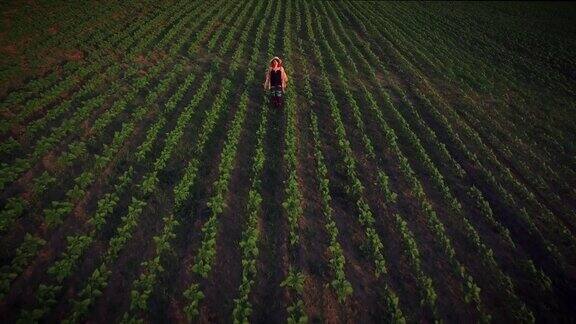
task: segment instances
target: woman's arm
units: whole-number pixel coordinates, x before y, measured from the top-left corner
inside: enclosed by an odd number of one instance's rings
[[[283,67],[281,67],[282,86],[283,90],[285,89],[288,81],[288,78],[286,73]]]
[[[269,90],[270,88],[270,76],[269,69],[270,71],[269,67],[266,71],[265,80],[263,85],[265,90]]]

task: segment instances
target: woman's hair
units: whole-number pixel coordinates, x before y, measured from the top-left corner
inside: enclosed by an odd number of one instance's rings
[[[280,59],[275,57],[276,58],[273,58],[270,62],[270,67],[273,67],[273,63],[275,60],[278,64],[278,66],[282,66],[281,60]]]

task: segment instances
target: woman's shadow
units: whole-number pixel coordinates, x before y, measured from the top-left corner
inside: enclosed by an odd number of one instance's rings
[[[254,313],[257,322],[282,322],[285,318],[285,307],[280,286],[284,276],[283,272],[288,229],[287,222],[284,218],[282,203],[284,196],[285,165],[283,164],[285,148],[284,137],[286,129],[286,114],[283,108],[275,108],[268,95],[265,102],[268,108],[268,122],[264,144],[264,151],[266,159],[262,175],[261,190],[262,198],[261,221],[262,219],[261,255],[263,275],[260,280],[261,284],[257,289],[258,300],[265,301],[264,306],[256,303]]]

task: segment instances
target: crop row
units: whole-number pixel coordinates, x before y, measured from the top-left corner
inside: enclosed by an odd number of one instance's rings
[[[137,225],[143,209],[147,204],[147,202],[136,197],[146,197],[148,193],[143,185],[146,174],[140,186],[140,192],[133,194],[127,215],[122,217],[122,224],[118,227],[116,235],[110,239],[109,246],[104,255],[103,261],[99,267],[95,270],[87,281],[84,287],[78,294],[78,298],[72,301],[72,312],[69,316],[70,322],[77,322],[87,314],[90,306],[101,294],[102,289],[107,286],[109,277],[112,273],[110,267],[132,235],[133,231]],[[196,93],[191,102],[180,115],[178,121],[186,117],[186,111],[193,110],[198,103],[205,96],[210,79],[210,73],[204,79],[204,86],[200,86],[201,91]],[[168,135],[168,137],[178,131],[175,127]],[[166,139],[164,148],[166,148],[169,142]],[[155,172],[154,169],[148,172],[147,175]]]
[[[16,120],[9,125],[12,125],[28,116],[33,112],[44,108],[50,103],[59,97],[62,92],[71,90],[73,85],[77,84],[82,78],[90,73],[92,76],[84,82],[91,84],[96,80],[101,78],[101,74],[99,73],[109,60],[104,60],[94,53],[95,57],[91,60],[92,64],[85,66],[79,66],[77,70],[65,70],[69,76],[62,81],[50,88],[48,93],[43,93],[39,98],[28,101],[24,110],[19,112],[16,116]],[[137,38],[132,38],[125,28],[122,25],[116,26],[116,32],[111,40],[113,43],[106,44],[105,48],[116,46],[123,38],[124,40],[120,48],[128,49],[129,46],[137,40]],[[86,92],[86,87],[83,86],[81,92],[74,94],[74,99]],[[145,27],[146,31],[151,27],[141,24],[134,25],[141,29]],[[166,12],[165,15],[170,15],[170,12]],[[13,126],[9,126],[6,130],[11,128]],[[70,65],[72,68],[76,65]],[[104,33],[103,29],[100,34]]]
[[[114,255],[116,250],[120,249],[118,248],[126,241],[122,238],[128,237],[126,236],[130,234],[124,231],[120,231],[119,234],[119,238],[111,240],[111,247],[108,253],[110,255]],[[133,204],[129,210],[129,214],[136,217],[138,213],[130,212],[135,209],[138,210],[137,206],[143,206],[137,202],[137,198],[133,203]],[[130,228],[134,223],[126,222],[133,218],[126,218],[122,228]],[[96,277],[101,280],[102,279],[101,272],[95,274],[95,278],[92,280],[97,280]],[[179,96],[182,97],[182,91],[180,91]],[[205,80],[206,85],[210,82]],[[174,99],[171,103],[175,104]],[[202,92],[200,97],[204,95]],[[169,76],[173,76],[170,73]],[[83,308],[84,306],[80,307]]]
[[[108,7],[104,6],[98,6],[97,10],[84,6],[77,6],[77,10],[89,12],[90,19],[80,20],[77,18],[84,13],[79,14],[73,11],[66,11],[70,18],[71,24],[65,28],[59,28],[58,32],[55,36],[43,38],[46,40],[50,38],[50,42],[57,42],[64,41],[72,48],[76,45],[81,46],[92,41],[91,37],[98,39],[106,32],[113,32],[116,27],[133,22],[129,20],[122,20],[120,24],[109,16],[113,11],[124,14],[134,9],[130,4],[121,6],[117,5]],[[53,71],[47,75],[32,79],[23,86],[11,92],[2,100],[2,104],[0,109],[14,111],[14,108],[28,99],[35,94],[40,94],[45,90],[53,86],[55,82],[59,80],[59,71]],[[63,70],[73,72],[81,66],[82,62],[73,61],[69,61],[63,65]],[[81,37],[69,37],[72,32],[75,36],[86,31],[88,25],[98,23],[100,28],[94,28],[91,32],[87,32],[88,36],[92,36],[85,39]],[[37,49],[44,46],[41,40],[37,42],[33,42],[31,46],[24,50],[28,53],[37,53]],[[81,20],[85,25],[80,27],[78,24]],[[29,24],[23,24],[23,26],[29,26]]]
[[[127,184],[132,181],[132,175],[133,171],[130,167],[119,179],[120,183],[114,186],[115,192],[106,194],[98,203],[98,208],[94,217],[87,221],[94,226],[88,235],[79,234],[75,236],[68,236],[66,250],[63,254],[62,259],[49,268],[49,273],[52,272],[59,282],[73,274],[73,269],[79,258],[89,247],[97,233],[105,223],[105,216],[112,211],[118,202],[120,193]],[[111,145],[106,147],[104,155],[96,156],[95,168],[103,168],[111,161],[113,156],[117,153],[125,139],[132,135],[131,131],[134,129],[134,121],[127,121],[121,130],[117,132]],[[57,223],[62,222],[62,217],[71,212],[75,200],[70,201],[58,202],[52,204],[56,209],[49,209],[46,215],[48,224]],[[24,313],[23,317],[35,314],[34,316],[42,317],[49,309],[50,304],[43,301],[45,298],[41,292],[46,290],[46,285],[42,285],[37,296],[41,308],[28,313]],[[77,185],[72,189],[72,193],[77,192],[77,195],[66,195],[72,198],[78,199],[84,194],[84,190],[87,185],[85,184],[81,187]],[[172,81],[181,70],[176,66],[174,70],[166,75],[164,81]],[[150,93],[162,92],[164,82],[160,82],[159,87]],[[50,286],[51,295],[57,293],[56,286]],[[94,180],[93,176],[89,180]],[[140,106],[146,107],[151,105]]]
[[[198,251],[194,258],[191,271],[201,278],[207,278],[211,272],[216,254],[216,248],[219,224],[219,218],[224,211],[229,189],[229,183],[234,167],[240,136],[248,109],[248,89],[254,85],[254,67],[262,38],[263,19],[259,27],[254,41],[254,45],[244,80],[243,92],[240,98],[239,106],[227,131],[226,139],[220,157],[220,162],[218,168],[218,178],[213,184],[213,194],[207,204],[210,209],[210,215],[207,221],[202,226],[202,240]],[[195,319],[199,314],[199,303],[205,296],[202,290],[202,285],[193,281],[183,293],[186,303],[185,311],[189,319]],[[246,30],[252,29],[254,21],[249,19]],[[264,12],[267,17],[272,6],[267,5]],[[254,11],[258,12],[263,9],[260,3]],[[196,172],[197,161],[192,169]],[[201,140],[203,146],[206,140]],[[193,180],[195,176],[188,181]]]
[[[214,102],[211,110],[207,111],[204,121],[200,128],[200,133],[193,148],[194,157],[188,164],[185,171],[185,175],[174,187],[176,212],[181,212],[181,204],[190,198],[188,189],[193,186],[201,156],[225,104],[226,97],[232,82],[225,79],[223,83],[223,89]],[[166,253],[170,251],[170,247],[162,250],[157,250],[154,258],[142,263],[144,270],[140,277],[134,283],[131,298],[131,304],[130,313],[125,313],[123,321],[137,321],[138,313],[147,309],[147,301],[156,282],[157,276],[162,271],[161,264],[162,252]],[[226,188],[225,180],[229,178],[232,165],[234,158],[231,150],[236,148],[236,144],[227,141],[223,153],[221,162],[227,166],[221,166],[222,175],[220,188]],[[242,128],[241,121],[246,112],[247,104],[247,93],[241,97],[240,107],[233,122],[234,134],[229,133],[229,139],[239,141],[239,132]],[[223,205],[216,206],[219,201],[223,204],[224,190],[218,190],[217,194],[211,201],[213,210],[223,210]],[[165,223],[164,233],[173,233],[173,227],[169,223]],[[199,256],[214,255],[214,251],[210,252],[210,246],[202,245],[207,249],[205,254],[200,253]],[[188,313],[192,313],[191,307],[198,304],[194,303],[186,308]],[[216,227],[211,231],[203,231],[216,234]],[[198,291],[194,296],[200,297],[202,292]],[[215,222],[207,222],[206,227]],[[169,235],[172,240],[176,235]],[[193,295],[185,293],[185,297]],[[169,244],[169,239],[164,244]],[[246,27],[250,28],[251,24]]]
[[[483,152],[478,155],[471,155],[465,148],[461,149],[475,164],[480,166],[480,170],[484,177],[484,181],[489,182],[504,200],[505,203],[515,209],[517,214],[525,224],[530,235],[535,235],[561,269],[564,265],[564,257],[556,245],[542,235],[541,229],[537,228],[537,221],[546,224],[544,230],[551,231],[550,239],[560,239],[558,245],[573,245],[573,238],[562,222],[557,220],[551,212],[537,200],[533,194],[521,183],[514,177],[510,169],[502,164],[474,130],[459,118],[453,108],[441,101],[438,107],[444,108],[445,113],[439,112],[434,104],[420,93],[416,92],[417,96],[429,107],[434,108],[430,110],[435,119],[444,121],[440,124],[447,128],[453,128],[447,123],[448,119],[457,127],[461,129],[474,145]],[[408,69],[421,80],[419,75],[410,65],[406,64]],[[435,100],[439,97],[435,90],[430,89]],[[459,138],[455,138],[457,143],[464,147]],[[518,205],[519,201],[524,201],[525,205]],[[531,212],[525,207],[534,208]],[[513,196],[518,195],[520,200]],[[487,166],[493,166],[490,170]],[[447,130],[453,133],[452,129]]]
[[[75,126],[85,119],[90,116],[90,111],[103,103],[110,96],[117,93],[119,89],[120,80],[111,85],[107,92],[96,97],[86,103],[90,103],[89,107],[85,105],[76,113],[70,118],[63,122],[61,126],[51,132],[50,136],[41,138],[36,145],[32,153],[26,159],[18,158],[12,165],[3,167],[0,174],[4,174],[0,183],[4,186],[10,181],[14,180],[22,173],[32,166],[34,162],[39,160],[42,155],[57,144],[60,144],[60,141],[65,135],[73,133],[78,129]],[[115,113],[119,113],[122,107],[122,103],[129,100],[120,101],[107,112],[107,119],[101,118],[94,123],[96,130],[103,128],[113,118]],[[146,75],[136,79],[134,82],[135,86],[132,93],[137,93],[138,89],[141,89],[151,80],[153,73],[149,76]],[[156,66],[149,72],[160,71],[161,66]],[[91,90],[90,86],[83,89]],[[137,75],[135,69],[132,75]],[[131,96],[127,95],[128,99]]]
[[[238,290],[238,297],[234,299],[234,308],[232,314],[233,323],[247,323],[252,311],[252,305],[249,299],[250,293],[257,277],[257,261],[259,254],[260,233],[259,216],[261,212],[262,196],[260,192],[262,190],[261,183],[261,178],[264,165],[267,159],[264,150],[264,141],[266,136],[268,123],[268,107],[270,103],[268,96],[264,95],[260,114],[261,118],[256,135],[257,141],[252,160],[251,177],[251,182],[246,210],[247,216],[246,224],[242,233],[242,237],[239,243],[242,257],[241,261],[242,267],[242,278]],[[266,22],[272,7],[269,1],[264,14],[265,17],[258,26],[255,38],[255,44],[260,44]],[[259,46],[255,46],[250,60],[249,69],[252,69],[259,55]],[[267,46],[271,46],[270,42]],[[233,61],[230,65],[234,65]]]
[[[264,151],[264,142],[268,121],[268,108],[269,102],[265,99],[262,106],[260,123],[257,132],[257,142],[252,161],[251,176],[251,186],[248,194],[247,211],[247,218],[246,225],[243,231],[241,240],[239,244],[242,255],[242,276],[241,283],[239,287],[239,295],[234,301],[234,308],[232,316],[235,323],[246,323],[252,311],[252,306],[249,300],[249,295],[256,278],[257,270],[256,264],[259,253],[259,249],[258,245],[260,236],[259,221],[259,217],[261,210],[262,197],[259,191],[261,191],[261,175],[266,161],[266,157]]]
[[[454,212],[460,215],[465,226],[464,230],[466,231],[469,238],[472,242],[482,254],[481,255],[488,265],[500,276],[503,283],[507,282],[507,286],[506,290],[513,296],[513,292],[511,292],[511,287],[510,278],[502,274],[498,268],[493,258],[491,250],[486,248],[480,240],[474,229],[464,216],[461,209],[456,208]],[[403,122],[398,112],[394,112],[394,106],[387,101],[390,108],[400,121],[404,123],[401,127],[406,132],[410,130],[404,120]],[[450,201],[454,201],[454,200],[449,190],[443,190],[445,198]],[[442,179],[440,174],[432,169],[432,174],[436,174],[436,180],[440,180]],[[425,160],[429,167],[433,167],[433,165],[424,155]],[[442,181],[436,181],[438,187],[442,186]],[[374,75],[374,72],[370,72],[376,83],[377,81]],[[412,142],[418,145],[413,136]],[[418,152],[423,152],[423,150],[418,150]],[[459,203],[454,205],[458,207]],[[456,171],[460,168],[456,167]],[[365,65],[369,68],[368,64]]]
[[[429,308],[433,317],[437,317],[435,309],[436,292],[435,292],[430,278],[424,274],[420,267],[420,261],[418,248],[414,240],[409,240],[413,236],[406,226],[403,226],[401,232],[403,240],[407,247],[406,252],[408,255],[421,288],[422,298],[421,303]],[[323,39],[322,43],[326,49],[338,73],[339,79],[345,87],[345,98],[352,110],[352,115],[356,126],[359,131],[366,154],[372,159],[376,159],[375,151],[370,138],[366,132],[360,109],[352,94],[348,89],[348,79],[343,69],[338,60],[325,39]],[[391,321],[400,322],[404,321],[401,310],[399,309],[398,298],[391,289],[387,288],[387,296],[386,297]],[[396,202],[397,196],[390,187],[388,177],[383,170],[377,167],[377,174],[380,186],[385,194],[386,202],[390,204]],[[372,96],[363,84],[359,84],[365,95]],[[338,37],[333,28],[329,23],[330,34]],[[399,215],[396,214],[395,219],[398,224],[399,219],[406,224]],[[321,35],[327,35],[323,32],[319,20],[318,25]],[[380,109],[372,101],[372,108]],[[344,52],[344,56],[351,56]]]
[[[303,215],[303,210],[302,206],[303,200],[299,185],[299,176],[297,170],[298,162],[297,158],[298,148],[298,134],[296,96],[296,89],[289,90],[284,94],[285,114],[285,121],[286,125],[284,137],[285,149],[283,158],[286,177],[284,191],[285,194],[282,206],[288,219],[289,231],[289,249],[295,251],[300,243],[299,241],[298,226],[299,220]],[[289,293],[291,301],[287,308],[288,318],[287,323],[307,323],[308,317],[304,308],[303,298],[305,280],[306,276],[300,265],[295,263],[295,260],[291,260],[287,275],[281,283],[281,287],[285,287]],[[282,44],[286,64],[285,68],[287,75],[294,75],[294,67],[290,64],[293,53],[291,36],[292,36],[290,23],[285,23]],[[286,5],[284,21],[291,22],[292,12],[292,3],[290,0]]]
[[[563,208],[564,204],[560,203],[561,199],[539,174],[543,170],[553,177],[560,184],[561,188],[567,189],[565,182],[559,179],[553,170],[533,152],[530,145],[526,145],[516,136],[516,132],[510,132],[508,128],[500,125],[500,121],[508,120],[499,114],[499,109],[493,110],[494,117],[487,114],[484,109],[479,109],[479,106],[468,96],[463,91],[459,86],[456,89],[466,101],[465,103],[466,109],[462,109],[457,111],[491,146],[494,151],[505,157],[507,162],[515,167],[517,172],[521,172],[524,181],[531,185],[532,190],[536,190],[546,197],[546,199],[553,201],[556,206],[554,207],[565,213],[568,221],[571,219],[572,211],[567,209]],[[408,44],[396,28],[389,28],[388,31],[394,35],[393,39],[398,40],[404,47]],[[530,153],[524,157],[512,156],[511,150],[518,151],[520,155],[524,152]],[[534,167],[527,164],[534,159]],[[438,62],[438,57],[433,59]],[[460,60],[457,64],[462,64]],[[518,146],[514,145],[518,142]]]
[[[378,276],[387,272],[386,265],[382,250],[383,244],[374,227],[374,217],[370,208],[364,197],[364,187],[358,177],[358,173],[356,169],[356,163],[349,140],[347,138],[346,131],[340,113],[338,102],[332,90],[321,51],[316,40],[312,26],[310,14],[310,10],[306,10],[307,21],[306,21],[308,36],[311,40],[313,52],[320,69],[320,80],[322,88],[328,99],[330,112],[333,122],[335,123],[338,146],[343,160],[345,171],[350,183],[348,187],[349,193],[355,200],[358,208],[359,218],[359,222],[364,228],[375,266],[375,274]]]

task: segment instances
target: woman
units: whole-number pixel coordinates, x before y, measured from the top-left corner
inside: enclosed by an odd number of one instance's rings
[[[267,70],[264,85],[264,90],[270,90],[271,99],[273,104],[277,108],[282,106],[282,96],[286,88],[288,78],[284,69],[282,66],[282,60],[276,56],[271,59],[269,68]]]

